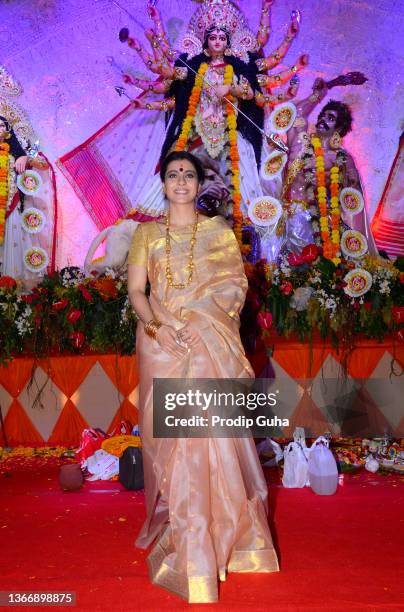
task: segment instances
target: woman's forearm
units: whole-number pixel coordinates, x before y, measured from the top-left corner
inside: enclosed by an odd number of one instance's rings
[[[153,319],[154,319],[154,314],[151,308],[149,301],[144,292],[137,290],[133,290],[129,292],[129,299],[131,304],[137,315],[143,323],[145,323]]]

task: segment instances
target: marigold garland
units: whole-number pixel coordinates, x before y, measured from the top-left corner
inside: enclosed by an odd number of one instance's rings
[[[199,68],[191,94],[185,119],[182,124],[181,132],[177,141],[175,148],[176,151],[184,151],[188,142],[194,119],[201,94],[203,86],[203,77],[208,68],[208,63],[202,63]]]
[[[320,226],[320,230],[323,246],[323,251],[324,257],[331,260],[337,265],[340,261],[339,253],[340,249],[340,223],[341,213],[339,205],[339,170],[338,166],[333,166],[330,171],[330,205],[331,231],[330,233],[327,202],[326,174],[325,171],[324,156],[321,141],[318,137],[313,137],[311,142],[314,149],[317,184],[317,197],[320,215],[319,222]]]
[[[8,143],[0,143],[0,245],[2,245],[4,241],[5,223],[5,218],[7,205],[8,195],[8,175],[9,157],[9,153],[10,147]]]

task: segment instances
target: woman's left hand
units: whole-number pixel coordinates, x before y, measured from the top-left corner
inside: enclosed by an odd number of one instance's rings
[[[24,173],[27,167],[28,160],[28,156],[20,156],[15,162],[15,169],[18,175]]]
[[[196,344],[200,338],[199,333],[188,323],[177,332],[177,337],[183,344],[192,345]]]

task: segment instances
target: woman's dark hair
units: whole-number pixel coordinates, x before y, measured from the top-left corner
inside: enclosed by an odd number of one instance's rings
[[[162,182],[164,182],[168,166],[172,161],[183,160],[187,160],[192,164],[196,171],[199,183],[202,184],[205,178],[205,173],[201,161],[197,157],[190,153],[186,151],[173,151],[167,155],[161,163],[160,168],[160,177]]]
[[[336,129],[342,138],[343,137],[352,130],[352,124],[353,118],[349,106],[339,101],[332,100],[326,104],[321,111],[320,117],[327,111],[335,111],[337,114]]]
[[[7,131],[9,132],[10,136],[7,141],[10,147],[10,154],[16,159],[21,156],[25,156],[26,153],[19,142],[9,122],[5,117],[0,115],[0,122],[4,124]]]
[[[226,35],[227,41],[227,46],[230,47],[230,36],[226,29],[223,27],[212,25],[212,26],[208,28],[205,32],[205,36],[203,44],[203,49],[207,49],[208,47],[208,39],[211,34],[215,31],[218,30],[222,32]]]

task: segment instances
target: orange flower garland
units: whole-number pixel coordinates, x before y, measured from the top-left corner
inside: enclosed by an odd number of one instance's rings
[[[315,163],[317,183],[317,197],[320,215],[320,231],[323,244],[323,251],[324,257],[331,260],[337,265],[340,261],[339,255],[340,245],[340,220],[341,214],[339,206],[339,167],[333,166],[330,171],[330,194],[331,233],[329,227],[327,200],[326,175],[324,161],[324,153],[322,147],[321,140],[314,136],[311,141],[313,146],[316,160]]]
[[[188,106],[187,113],[182,125],[181,132],[177,141],[175,148],[176,151],[182,151],[186,148],[189,138],[193,123],[203,86],[203,77],[208,68],[208,63],[202,63],[199,68],[198,73],[196,76],[194,86],[191,93]]]
[[[8,194],[8,177],[9,171],[8,167],[9,163],[9,152],[10,148],[8,143],[0,143],[0,245],[2,245],[4,241],[5,221],[6,210],[7,206]]]

